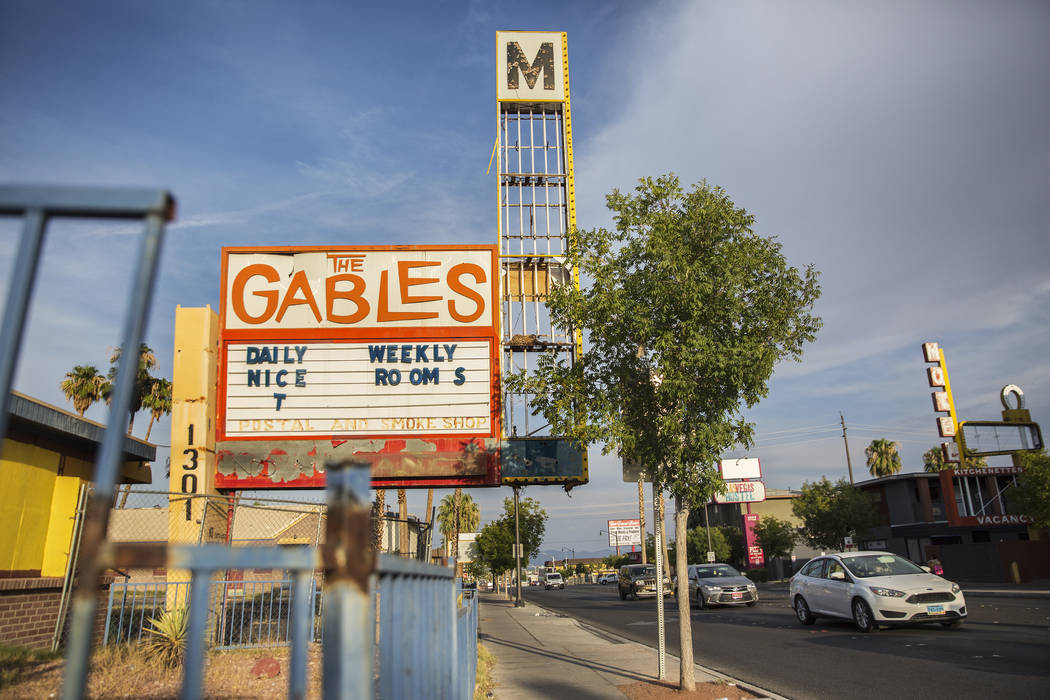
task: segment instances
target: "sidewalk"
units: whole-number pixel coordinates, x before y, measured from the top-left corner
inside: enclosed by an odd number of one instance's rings
[[[479,639],[497,659],[493,674],[496,685],[494,693],[497,700],[547,700],[551,698],[570,698],[585,700],[627,697],[616,688],[640,681],[654,681],[658,675],[658,655],[656,650],[585,625],[574,618],[552,613],[528,602],[523,608],[513,608],[513,602],[490,593],[480,596]],[[667,653],[665,666],[667,681],[678,684],[679,660]],[[697,683],[723,680],[727,678],[709,670],[696,666]]]

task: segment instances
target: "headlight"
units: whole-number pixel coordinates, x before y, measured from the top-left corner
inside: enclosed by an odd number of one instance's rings
[[[955,594],[959,593],[961,590],[958,584],[954,583],[953,582],[951,589],[951,593]]]
[[[877,587],[871,587],[870,590],[875,594],[880,596],[900,598],[901,597],[905,597],[905,593],[901,591],[893,589]]]
[[[706,590],[713,591],[721,591],[721,587],[708,584],[702,584],[702,588]]]
[[[753,583],[748,583],[747,586],[749,590],[754,590],[756,589],[756,585]]]

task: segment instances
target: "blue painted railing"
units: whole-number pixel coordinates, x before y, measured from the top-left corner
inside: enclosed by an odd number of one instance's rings
[[[430,697],[472,698],[477,658],[478,601],[474,590],[462,590],[452,568],[424,564],[414,560],[381,555],[378,570],[378,588],[372,592],[373,603],[379,602],[379,665],[377,679],[379,698]],[[214,580],[209,583],[207,637],[211,650],[289,645],[294,582],[293,578],[266,580]],[[136,643],[149,633],[149,620],[161,617],[170,598],[172,608],[188,605],[190,582],[113,583],[110,587],[103,644]],[[309,579],[312,607],[311,642],[321,642],[323,590],[317,578]]]

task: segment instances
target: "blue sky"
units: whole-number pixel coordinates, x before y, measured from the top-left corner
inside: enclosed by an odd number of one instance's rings
[[[798,488],[804,481],[847,474],[838,412],[846,417],[855,474],[864,474],[863,448],[875,437],[900,441],[905,470],[920,470],[922,451],[939,443],[919,346],[926,339],[941,342],[962,419],[999,419],[999,388],[1019,383],[1038,422],[1050,418],[1050,363],[1047,359],[1050,243],[1044,210],[1050,179],[1050,9],[1045,2],[723,3],[375,3],[311,2],[60,3],[15,1],[0,5],[0,181],[168,187],[179,200],[178,220],[169,230],[148,336],[170,377],[174,306],[219,305],[219,248],[232,245],[496,242],[495,178],[485,171],[495,136],[495,31],[503,29],[565,30],[569,40],[579,221],[582,228],[611,225],[603,196],[614,188],[629,189],[640,176],[674,171],[687,183],[707,178],[757,216],[757,231],[778,237],[793,265],[812,263],[822,272],[824,328],[801,362],[778,367],[768,398],[752,411],[767,486]],[[116,341],[136,227],[60,222],[52,224],[16,388],[64,406],[58,383],[72,364],[103,364]],[[636,514],[636,489],[621,482],[618,463],[594,450],[590,484],[567,495],[559,488],[529,488],[551,515],[545,549],[602,550],[604,520]],[[10,271],[18,226],[0,221],[0,270]],[[474,491],[485,521],[496,516],[508,490]],[[426,492],[415,492],[409,505],[419,512]],[[167,443],[167,421],[152,436]],[[87,415],[104,421],[103,407]]]

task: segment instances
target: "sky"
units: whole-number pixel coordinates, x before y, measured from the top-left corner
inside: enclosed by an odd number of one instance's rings
[[[939,443],[920,344],[936,340],[944,350],[960,419],[999,420],[1001,386],[1019,384],[1035,421],[1050,419],[1050,238],[1045,211],[1050,183],[1050,8],[1047,2],[531,2],[289,3],[285,2],[75,3],[11,0],[0,7],[0,182],[168,188],[178,200],[178,218],[168,229],[147,338],[170,378],[174,309],[219,304],[219,252],[222,246],[496,243],[496,176],[485,172],[496,135],[496,30],[566,30],[571,78],[578,222],[582,229],[612,225],[603,197],[614,189],[630,190],[640,177],[674,172],[687,184],[707,179],[756,216],[756,232],[777,237],[790,264],[817,268],[824,292],[815,310],[825,324],[800,361],[778,365],[766,399],[746,414],[756,425],[756,446],[723,455],[759,457],[767,487],[798,489],[805,481],[848,474],[839,414],[848,426],[849,452],[857,481],[866,475],[864,448],[875,437],[898,441],[905,471],[921,471],[921,453]],[[50,226],[15,385],[19,391],[70,409],[57,385],[74,364],[105,366],[118,337],[138,225],[57,221]],[[605,520],[637,516],[637,487],[622,482],[619,462],[596,447],[590,451],[590,483],[567,494],[561,487],[527,487],[550,515],[543,552],[607,553]],[[0,280],[9,278],[20,228],[14,220],[0,220]],[[509,488],[472,490],[484,523],[500,515]],[[171,430],[165,419],[153,431],[161,477]],[[426,491],[412,491],[409,511],[421,515]],[[148,417],[136,419],[136,434],[144,436]],[[105,422],[102,405],[86,415]]]

